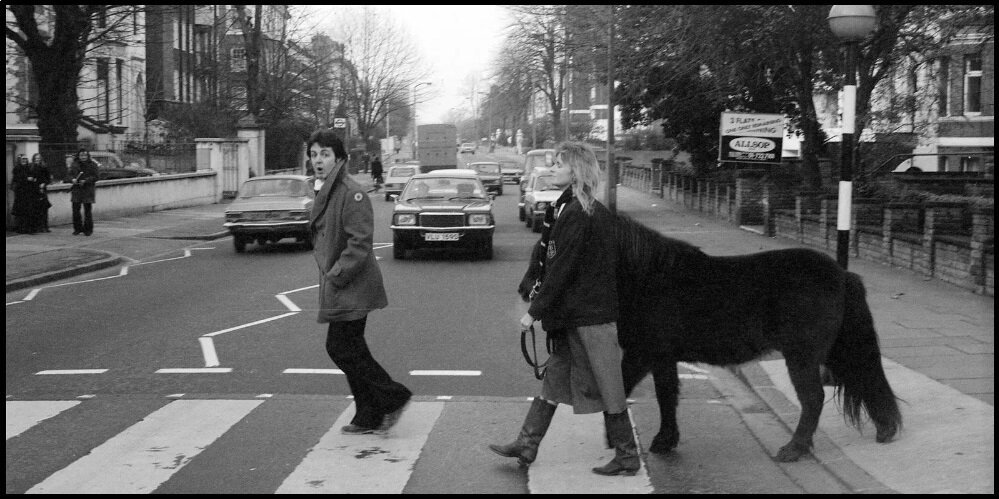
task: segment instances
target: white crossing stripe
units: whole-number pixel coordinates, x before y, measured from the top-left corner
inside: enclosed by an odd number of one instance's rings
[[[389,435],[342,435],[339,429],[350,422],[357,409],[353,403],[340,416],[330,429],[310,451],[301,464],[284,481],[276,493],[371,494],[400,494],[406,485],[428,436],[444,407],[444,402],[411,402],[399,421]]]
[[[284,374],[333,374],[344,375],[343,371],[338,369],[330,369],[322,368],[318,369],[306,368],[288,368],[283,371]]]
[[[584,491],[588,494],[635,494],[652,493],[653,490],[644,461],[637,475],[609,477],[595,474],[591,469],[606,464],[614,457],[614,450],[605,448],[604,439],[605,430],[602,413],[575,415],[571,406],[560,404],[551,423],[548,431],[539,448],[536,460],[529,468],[528,490],[533,494],[565,494],[570,483],[572,491]]]
[[[6,441],[18,435],[40,422],[79,404],[79,401],[7,401],[5,405],[5,425]]]
[[[70,494],[93,493],[150,493],[256,407],[264,401],[260,400],[177,400],[152,413],[142,420],[30,489],[27,493],[63,493]]]
[[[69,369],[67,370],[45,370],[34,373],[37,375],[62,375],[85,374],[102,374],[108,371],[108,369]]]

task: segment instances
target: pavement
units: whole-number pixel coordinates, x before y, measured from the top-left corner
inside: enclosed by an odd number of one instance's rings
[[[926,492],[994,492],[994,297],[983,296],[901,269],[853,258],[848,267],[864,278],[889,380],[901,400],[906,429],[892,446],[875,444],[869,427],[863,444],[857,444],[856,430],[844,424],[838,410],[826,408],[816,436],[815,455],[850,483],[869,481],[871,491]],[[217,239],[228,236],[222,225],[226,202],[143,214],[96,222],[92,236],[72,235],[72,225],[55,226],[43,234],[6,233],[6,293],[13,292],[115,266],[142,261],[193,245],[192,241]],[[742,254],[803,245],[793,241],[763,236],[751,227],[742,227],[695,212],[662,198],[619,185],[616,190],[617,210],[669,236],[690,241],[711,255]],[[754,390],[787,427],[793,430],[798,417],[797,401],[778,355],[731,368],[731,372]],[[949,479],[941,482],[940,461],[947,461]],[[370,185],[369,176],[359,173],[354,179]],[[896,459],[894,466],[883,466],[885,459]]]

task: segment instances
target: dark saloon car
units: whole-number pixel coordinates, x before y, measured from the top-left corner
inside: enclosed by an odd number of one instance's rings
[[[405,258],[407,250],[426,248],[461,248],[474,251],[486,260],[493,257],[493,236],[495,225],[493,213],[493,199],[485,190],[476,172],[468,169],[442,169],[413,176],[397,199],[391,221],[393,233],[393,257],[399,259]]]
[[[494,192],[498,195],[502,195],[504,180],[502,175],[500,162],[475,162],[469,164],[468,168],[476,171],[485,189],[489,192]]]
[[[266,175],[252,178],[243,183],[239,191],[239,196],[225,211],[225,226],[233,237],[235,252],[243,253],[247,243],[255,241],[261,245],[270,242],[276,242],[284,238],[294,238],[299,242],[303,242],[308,249],[312,249],[312,239],[309,227],[309,217],[314,200],[314,192],[309,182],[309,177],[300,175]]]

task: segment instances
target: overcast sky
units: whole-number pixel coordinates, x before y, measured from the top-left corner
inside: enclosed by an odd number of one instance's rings
[[[472,107],[468,100],[470,92],[466,81],[469,75],[477,75],[479,79],[488,77],[488,69],[502,41],[502,32],[509,22],[506,10],[499,5],[386,5],[399,21],[405,23],[419,44],[425,60],[433,66],[431,81],[433,92],[427,93],[434,98],[418,105],[419,122],[440,121],[453,107],[465,107],[470,115]]]

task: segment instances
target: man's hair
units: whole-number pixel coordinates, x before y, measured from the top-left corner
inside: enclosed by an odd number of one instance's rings
[[[307,143],[306,155],[308,156],[313,144],[317,144],[321,147],[327,147],[332,149],[336,160],[347,159],[347,154],[343,142],[332,129],[320,129],[315,131],[311,134]]]

